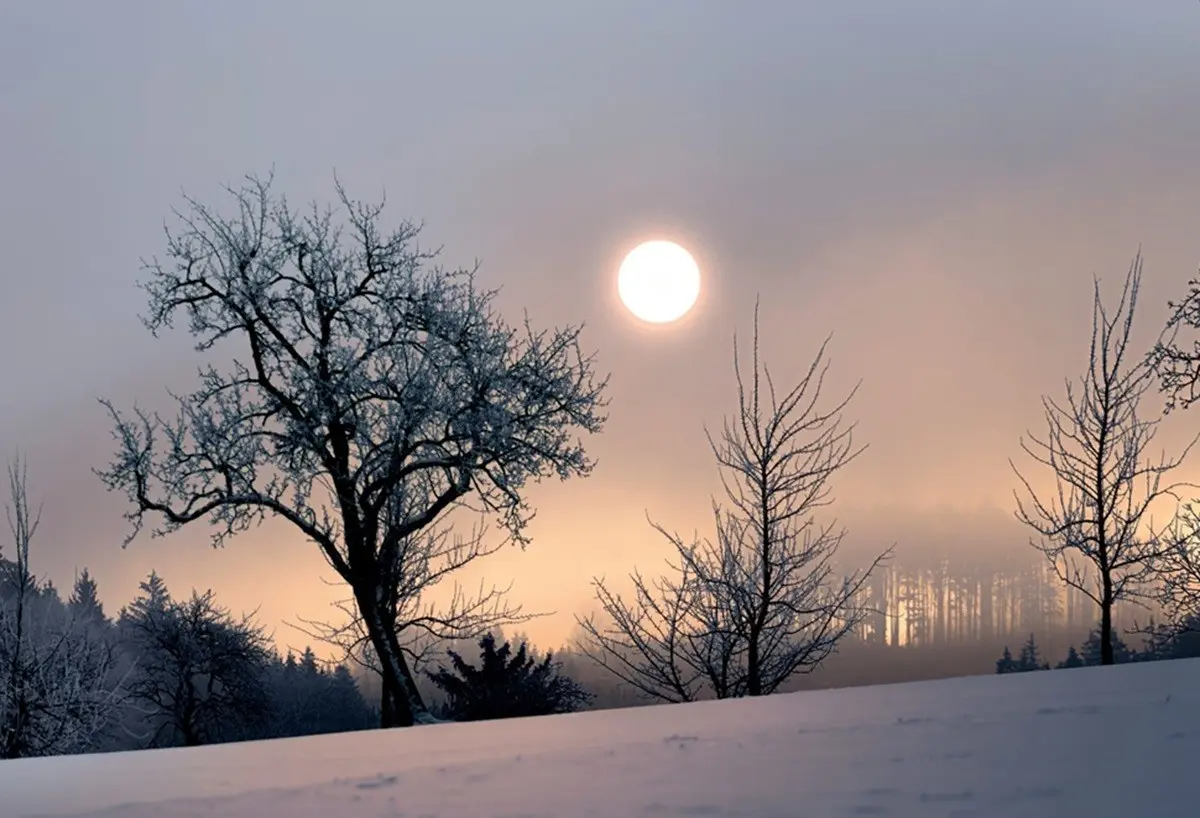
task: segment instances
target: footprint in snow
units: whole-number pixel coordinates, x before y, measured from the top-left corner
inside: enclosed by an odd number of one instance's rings
[[[357,782],[355,786],[358,789],[366,790],[371,789],[376,789],[396,784],[398,781],[398,776],[394,775],[380,775],[375,778]]]
[[[1082,706],[1046,707],[1040,708],[1035,712],[1039,715],[1080,714],[1087,715],[1095,715],[1102,712],[1101,708],[1093,705],[1084,705]]]

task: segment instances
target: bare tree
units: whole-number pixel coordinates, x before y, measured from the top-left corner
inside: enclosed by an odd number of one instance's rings
[[[133,538],[148,512],[161,520],[160,535],[202,519],[214,524],[215,547],[269,515],[285,519],[316,546],[350,591],[382,670],[384,726],[406,725],[429,718],[389,615],[391,589],[408,539],[456,508],[497,515],[513,540],[524,545],[526,524],[532,515],[522,490],[530,480],[588,474],[592,465],[575,433],[601,430],[604,380],[595,378],[592,358],[581,353],[578,326],[548,332],[508,326],[493,310],[494,292],[479,289],[472,270],[445,270],[415,244],[419,228],[407,221],[385,236],[379,223],[383,205],[361,205],[336,186],[346,224],[334,225],[334,211],[314,208],[304,217],[270,195],[270,181],[251,180],[233,193],[239,214],[228,220],[190,198],[178,232],[168,231],[168,263],[148,263],[149,328],[157,334],[182,312],[200,351],[235,353],[229,366],[204,365],[197,391],[178,397],[174,420],[138,410],[129,418],[106,403],[116,425],[117,453],[101,479],[132,501]],[[396,497],[406,498],[403,520],[388,520]]]
[[[193,591],[190,599],[179,601],[172,599],[160,577],[154,573],[140,586],[142,593],[121,615],[119,622],[123,646],[134,655],[135,667],[127,686],[132,703],[140,710],[150,729],[143,738],[148,747],[183,745],[194,746],[250,736],[268,720],[270,704],[265,683],[271,655],[266,634],[247,616],[236,620],[228,610],[217,605],[212,590],[201,594]]]
[[[818,523],[817,512],[831,503],[832,477],[866,448],[853,444],[854,424],[843,425],[842,412],[858,389],[829,409],[818,408],[828,368],[825,339],[804,377],[786,394],[777,393],[769,371],[759,360],[758,311],[755,307],[751,382],[744,382],[736,335],[734,341],[734,368],[738,392],[738,415],[725,421],[720,437],[707,436],[721,473],[726,504],[713,503],[716,539],[687,541],[655,524],[673,547],[678,562],[670,564],[672,576],[652,586],[635,573],[635,598],[628,605],[600,579],[594,581],[601,607],[612,624],[602,629],[593,618],[579,620],[588,639],[580,647],[647,695],[667,700],[685,701],[695,697],[703,684],[717,697],[769,695],[794,674],[815,670],[869,612],[859,601],[868,576],[892,551],[883,552],[866,569],[838,577],[834,560],[845,532],[834,521]]]
[[[1173,548],[1172,526],[1155,527],[1151,518],[1152,505],[1164,500],[1178,501],[1183,483],[1164,484],[1164,478],[1183,461],[1195,440],[1176,458],[1150,458],[1147,452],[1156,435],[1159,419],[1141,415],[1140,403],[1154,381],[1143,360],[1129,356],[1128,346],[1141,278],[1141,254],[1131,264],[1116,311],[1110,315],[1102,302],[1099,280],[1094,281],[1093,317],[1088,369],[1078,383],[1066,381],[1066,405],[1044,396],[1046,437],[1021,438],[1021,448],[1033,461],[1049,470],[1057,489],[1040,495],[1010,459],[1024,492],[1015,491],[1018,519],[1039,535],[1031,544],[1043,553],[1061,581],[1085,594],[1100,607],[1101,664],[1114,664],[1112,607],[1121,600],[1144,601],[1150,596],[1160,559]]]
[[[670,703],[695,701],[708,681],[713,694],[719,698],[727,698],[730,690],[722,663],[710,658],[718,644],[733,645],[726,629],[711,626],[703,617],[701,594],[686,560],[676,564],[669,562],[670,574],[648,582],[637,570],[631,575],[635,597],[629,603],[610,589],[603,578],[592,579],[596,597],[609,622],[602,626],[593,616],[575,618],[582,629],[582,638],[577,641],[576,648],[644,697]]]
[[[85,751],[91,747],[120,707],[120,691],[112,679],[113,659],[111,646],[91,628],[76,622],[54,592],[37,581],[29,567],[30,544],[40,524],[40,510],[30,509],[26,487],[26,468],[20,458],[13,458],[8,468],[11,504],[6,509],[15,552],[13,561],[0,559],[0,758],[33,757]]]

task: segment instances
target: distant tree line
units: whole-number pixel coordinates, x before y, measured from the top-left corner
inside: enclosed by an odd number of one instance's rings
[[[1118,631],[1113,633],[1111,644],[1113,661],[1107,664],[1119,664],[1192,658],[1200,658],[1200,622],[1194,622],[1189,628],[1181,629],[1169,625],[1153,623],[1141,632],[1142,640],[1140,647],[1131,647]],[[1015,658],[1007,645],[996,664],[996,673],[1001,674],[1051,669],[1051,665],[1044,659],[1034,634],[1030,635]],[[1101,627],[1097,626],[1091,630],[1080,646],[1070,645],[1064,658],[1053,666],[1058,669],[1105,665]]]
[[[52,582],[40,580],[29,569],[29,555],[41,518],[27,498],[24,465],[17,459],[10,464],[8,514],[14,559],[0,550],[0,759],[76,753],[189,746],[361,730],[379,726],[380,712],[364,698],[358,681],[345,663],[320,662],[311,648],[280,654],[252,616],[237,617],[218,603],[212,590],[177,598],[154,571],[140,584],[137,596],[112,617],[105,611],[95,579],[85,567],[65,602]],[[569,677],[551,654],[540,655],[523,642],[515,648],[489,633],[476,641],[481,661],[475,665],[452,648],[442,651],[447,661],[423,674],[436,692],[436,714],[444,720],[467,721],[571,712],[587,705],[593,696]]]
[[[139,595],[112,618],[104,610],[95,580],[86,569],[77,577],[70,597],[64,603],[53,584],[28,574],[26,565],[0,558],[0,758],[174,747],[352,731],[379,727],[378,709],[367,702],[347,665],[319,661],[311,648],[282,655],[271,647],[267,633],[249,617],[236,617],[218,604],[212,591],[175,599],[155,572],[140,584]],[[445,651],[448,662],[425,674],[440,699],[434,710],[442,720],[468,721],[570,712],[586,705],[593,697],[567,675],[550,654],[539,657],[523,641],[516,649],[488,634],[477,642],[481,660],[475,665],[453,650]]]
[[[38,521],[25,496],[23,472],[9,470],[14,503],[9,506],[16,548],[12,560],[0,549],[0,758],[207,744],[225,741],[270,738],[361,729],[377,725],[378,716],[365,701],[346,666],[319,663],[311,650],[281,655],[271,647],[266,633],[248,617],[237,618],[218,604],[212,591],[177,599],[154,572],[141,585],[139,595],[112,618],[104,609],[95,579],[84,568],[65,602],[51,582],[39,580],[29,569],[28,555]]]
[[[896,646],[930,646],[993,641],[1028,631],[1073,633],[1090,626],[1092,602],[1073,588],[1062,586],[1054,575],[1032,557],[1014,551],[1021,544],[1014,542],[1006,560],[982,559],[976,554],[964,553],[927,560],[918,557],[920,543],[907,543],[890,564],[880,567],[863,590],[860,604],[872,611],[855,630],[855,637],[867,643]],[[1119,623],[1132,624],[1134,610],[1128,606],[1115,611]],[[964,534],[964,551],[971,540]]]
[[[1000,642],[1031,632],[1053,636],[1055,640],[1080,638],[1096,625],[1098,606],[1082,592],[1062,582],[1042,554],[1028,545],[1028,539],[1016,524],[1004,527],[982,516],[983,532],[975,530],[982,515],[947,513],[946,525],[962,528],[957,538],[942,531],[930,533],[927,543],[919,526],[906,521],[899,528],[905,538],[894,559],[874,575],[863,599],[875,611],[856,631],[856,638],[874,645],[936,647]],[[1118,601],[1113,607],[1113,624],[1118,631],[1129,631],[1152,615],[1165,620],[1169,609],[1152,596],[1143,599]]]

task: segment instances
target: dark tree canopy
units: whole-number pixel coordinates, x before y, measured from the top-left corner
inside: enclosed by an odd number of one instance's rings
[[[147,741],[150,746],[197,745],[253,736],[267,721],[270,705],[265,681],[270,657],[266,635],[247,618],[237,619],[216,603],[212,591],[201,594],[194,592],[188,600],[174,601],[157,573],[141,584],[142,593],[121,615],[119,622],[125,649],[133,653],[137,663],[126,685],[131,698],[142,708],[152,729]]]
[[[1031,634],[1022,647],[1018,657],[1014,659],[1008,646],[1004,647],[1002,656],[996,663],[996,674],[1021,673],[1049,669],[1049,664],[1043,660],[1034,635]]]
[[[1079,654],[1074,645],[1070,645],[1066,658],[1056,666],[1059,669],[1067,669],[1083,667],[1085,663],[1083,659]]]
[[[1036,642],[1035,636],[1031,633],[1029,637],[1022,647],[1017,663],[1020,670],[1028,671],[1049,669],[1049,664],[1043,660],[1039,647]]]
[[[284,659],[273,662],[268,678],[271,695],[270,725],[266,733],[271,738],[310,735],[366,729],[378,725],[378,718],[364,700],[355,681],[345,665],[337,665],[331,671],[318,660],[310,648],[306,648],[299,658],[289,652]]]
[[[68,601],[68,606],[72,614],[79,623],[98,624],[105,622],[106,618],[102,603],[99,598],[97,583],[85,567],[76,580],[72,594]]]
[[[540,663],[527,654],[527,643],[522,642],[515,654],[508,641],[497,647],[494,637],[490,633],[479,641],[480,663],[478,667],[467,662],[455,651],[447,651],[453,669],[442,667],[428,676],[447,698],[444,716],[455,721],[473,721],[556,714],[577,711],[590,700],[590,696],[576,683],[562,673],[549,653]]]
[[[1112,663],[1105,662],[1101,630],[1098,626],[1091,631],[1080,647],[1079,653],[1084,665],[1089,666],[1095,666],[1105,664],[1122,664],[1134,661],[1137,655],[1135,651],[1130,648],[1118,632],[1112,633]]]

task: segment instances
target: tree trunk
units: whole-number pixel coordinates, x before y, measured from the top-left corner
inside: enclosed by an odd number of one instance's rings
[[[759,634],[751,632],[750,637],[747,641],[747,673],[746,692],[748,696],[758,696],[762,694],[761,674],[759,654]]]
[[[1101,653],[1101,665],[1114,665],[1114,656],[1112,634],[1112,608],[1113,604],[1111,576],[1106,572],[1103,577],[1103,593],[1101,607],[1100,643]]]
[[[355,597],[372,645],[380,664],[382,688],[381,699],[381,728],[411,726],[428,717],[429,713],[417,690],[413,676],[404,659],[397,636],[375,604],[372,591],[356,592]]]
[[[389,688],[385,683],[381,691],[380,698],[380,715],[381,727],[400,726],[396,722],[394,693],[393,689]]]

